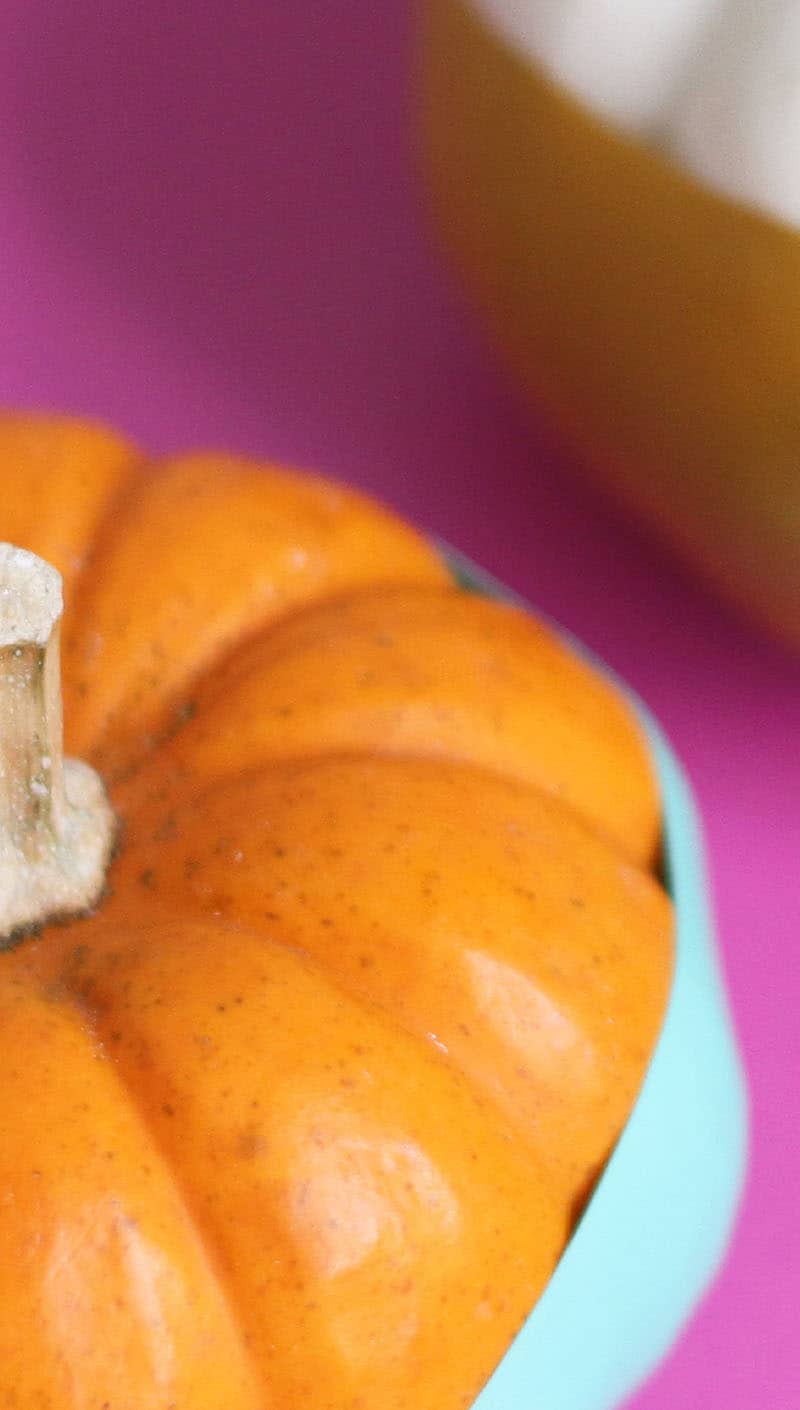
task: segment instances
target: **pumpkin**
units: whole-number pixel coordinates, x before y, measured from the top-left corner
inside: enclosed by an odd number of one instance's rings
[[[0,533],[16,545],[0,554],[0,860],[5,948],[0,958],[0,1403],[31,1410],[296,1410],[451,1410],[470,1405],[541,1293],[636,1096],[664,1013],[671,972],[671,907],[655,875],[660,805],[637,719],[614,689],[522,610],[464,593],[424,537],[358,493],[310,476],[208,453],[149,463],[113,433],[64,418],[0,417],[0,466],[12,491],[0,513]],[[62,760],[58,674],[59,577],[63,575],[65,744],[85,762]]]

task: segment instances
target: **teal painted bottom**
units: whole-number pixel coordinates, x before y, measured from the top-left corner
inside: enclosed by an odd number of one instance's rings
[[[635,699],[650,741],[663,796],[666,874],[677,918],[676,971],[665,1024],[637,1104],[592,1199],[544,1295],[475,1404],[474,1410],[612,1410],[646,1377],[669,1348],[719,1266],[732,1228],[746,1166],[747,1110],[743,1072],[731,1024],[713,931],[702,843],[696,809],[685,776],[655,722]],[[477,568],[446,549],[457,576],[467,587],[498,596],[513,596]]]

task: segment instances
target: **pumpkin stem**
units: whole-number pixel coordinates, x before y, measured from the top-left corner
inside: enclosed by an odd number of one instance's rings
[[[94,905],[103,888],[115,832],[114,816],[99,776],[85,763],[64,759],[59,650],[62,607],[62,578],[54,568],[28,551],[0,543],[0,946],[5,946],[22,932],[50,920],[83,911]]]

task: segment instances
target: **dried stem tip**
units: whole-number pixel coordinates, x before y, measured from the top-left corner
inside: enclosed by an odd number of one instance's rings
[[[55,569],[28,551],[0,543],[0,944],[27,928],[89,908],[102,892],[114,834],[114,818],[99,776],[84,763],[63,759],[59,642],[62,602],[61,577]]]

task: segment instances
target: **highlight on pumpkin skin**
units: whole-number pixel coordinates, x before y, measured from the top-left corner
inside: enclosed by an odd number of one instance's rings
[[[172,1170],[235,1308],[243,1335],[277,1407],[314,1405],[323,1386],[326,1410],[349,1410],[366,1389],[373,1410],[455,1410],[472,1403],[551,1274],[566,1237],[566,1221],[529,1149],[514,1140],[493,1106],[482,1102],[429,1044],[412,1036],[377,1008],[345,994],[308,960],[261,935],[188,916],[142,926],[138,919],[90,924],[85,938],[57,934],[55,947],[39,946],[43,973],[81,1004]]]
[[[24,1407],[49,1406],[75,1410],[102,1405],[152,1408],[172,1403],[201,1410],[284,1410],[258,1375],[208,1246],[187,1209],[171,1168],[77,1007],[45,990],[27,974],[27,945],[4,957],[0,969],[0,1061],[3,1071],[3,1101],[0,1110],[0,1183],[4,1204],[0,1233],[0,1404]]]
[[[94,762],[111,781],[145,751],[172,722],[168,706],[196,675],[240,638],[301,604],[371,581],[445,581],[447,574],[432,546],[408,525],[356,492],[312,476],[221,455],[196,454],[161,462],[143,471],[106,520],[92,554],[92,573],[82,579],[65,638],[65,711],[70,749]]]
[[[446,761],[353,756],[285,762],[217,782],[175,807],[154,806],[138,818],[113,879],[123,899],[120,913],[161,905],[184,912],[188,906],[257,929],[312,956],[349,990],[380,1004],[422,1039],[435,1042],[516,1129],[517,1138],[533,1146],[567,1207],[615,1143],[640,1086],[663,1017],[672,971],[671,908],[660,886],[595,837],[560,804],[523,785]],[[106,917],[116,916],[113,897]]]
[[[132,787],[132,798],[141,798],[151,778],[161,793],[173,779],[208,780],[274,760],[356,751],[448,758],[476,764],[545,789],[562,800],[642,866],[654,863],[660,831],[660,807],[656,780],[639,723],[619,692],[523,610],[437,584],[369,588],[306,608],[258,634],[207,673],[192,695],[192,715]]]

